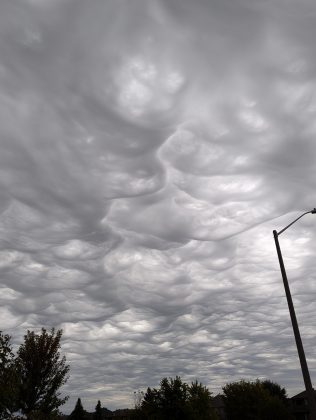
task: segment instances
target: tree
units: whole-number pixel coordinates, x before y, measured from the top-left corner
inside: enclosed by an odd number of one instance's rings
[[[102,420],[103,418],[102,414],[101,403],[99,399],[98,402],[95,408],[95,412],[93,416],[93,419],[96,420]]]
[[[197,381],[196,381],[191,383],[192,384],[188,387],[189,397],[188,405],[189,407],[189,417],[193,419],[200,420],[208,420],[215,419],[216,417],[212,407],[212,400],[211,393],[207,388]]]
[[[180,377],[176,376],[176,379],[169,378],[169,380],[166,378],[162,379],[160,389],[158,393],[161,406],[163,412],[165,417],[170,418],[177,419],[181,419],[186,417],[185,412],[185,405],[188,395],[188,388],[186,383],[183,383]]]
[[[67,365],[65,356],[61,357],[59,352],[62,329],[55,332],[54,327],[49,334],[43,327],[40,334],[36,334],[32,331],[28,331],[24,338],[24,342],[19,348],[17,354],[16,365],[19,378],[19,400],[21,411],[29,418],[35,417],[38,418],[42,417],[47,419],[52,418],[58,413],[58,408],[65,403],[68,397],[60,398],[59,388],[66,383],[68,376],[69,366]]]
[[[74,409],[72,412],[69,417],[70,420],[83,420],[86,418],[85,413],[86,413],[82,405],[81,400],[82,399],[78,398]]]
[[[14,361],[14,357],[11,346],[10,342],[11,338],[8,334],[3,334],[0,330],[0,419],[6,419],[11,417],[11,413],[15,411],[17,407],[17,384],[18,386],[17,378]]]
[[[287,394],[285,388],[281,388],[281,386],[280,385],[269,380],[264,380],[260,382],[262,383],[261,384],[266,391],[272,396],[278,397],[281,401],[285,403],[286,402]]]
[[[140,390],[136,391],[134,391],[134,403],[135,409],[140,409],[142,402],[142,401],[144,397],[144,392]]]
[[[280,397],[272,393],[276,390],[275,386],[271,387],[270,382],[263,384],[261,381],[257,380],[253,382],[243,380],[227,384],[223,387],[226,410],[228,420],[289,420],[292,418],[284,402],[279,398]],[[273,392],[267,388],[273,389]]]
[[[216,416],[212,409],[211,402],[211,393],[201,384],[196,381],[189,385],[182,381],[177,375],[175,379],[169,378],[162,378],[159,389],[154,389],[148,388],[139,409],[135,409],[135,418],[152,419],[158,420],[163,419],[181,420],[216,419]]]
[[[187,419],[186,410],[186,402],[188,393],[186,384],[182,382],[182,380],[177,375],[175,379],[169,378],[163,378],[160,383],[160,389],[148,388],[144,396],[144,399],[141,405],[141,411],[150,419],[156,419],[171,418],[175,420],[180,419]]]

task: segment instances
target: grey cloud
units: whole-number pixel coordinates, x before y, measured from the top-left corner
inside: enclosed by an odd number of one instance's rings
[[[301,211],[315,206],[315,86],[314,28],[315,4],[306,0],[297,5],[294,1],[195,1],[122,1],[27,0],[13,3],[5,0],[0,7],[0,146],[0,310],[1,328],[12,335],[16,347],[27,329],[53,326],[64,329],[63,348],[71,365],[71,377],[64,389],[71,397],[64,410],[71,411],[78,396],[82,398],[85,408],[92,410],[99,398],[109,409],[133,405],[133,391],[156,385],[163,376],[182,375],[185,380],[199,379],[217,393],[225,382],[242,378],[268,377],[287,387],[290,394],[303,388],[271,231],[286,225]],[[315,232],[313,216],[307,216],[280,238],[310,365],[314,369],[314,268],[313,246]]]

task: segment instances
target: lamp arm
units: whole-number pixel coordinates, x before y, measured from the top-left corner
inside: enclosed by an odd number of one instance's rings
[[[297,218],[284,228],[278,232],[277,233],[278,236],[286,230],[301,218],[305,215],[310,213],[315,214],[316,212],[316,208],[313,208],[315,209],[306,212],[301,215]]]

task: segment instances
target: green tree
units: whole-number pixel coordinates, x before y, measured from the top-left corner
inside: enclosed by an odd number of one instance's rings
[[[17,353],[16,364],[17,370],[19,377],[19,402],[22,413],[26,415],[29,419],[42,417],[46,419],[54,418],[58,413],[58,408],[65,403],[68,397],[60,398],[59,388],[66,383],[68,378],[69,366],[67,365],[65,356],[61,357],[59,352],[62,329],[55,332],[54,327],[49,334],[43,327],[40,335],[30,331],[24,336],[24,342],[19,348]]]
[[[254,382],[242,380],[240,381],[227,384],[223,387],[226,410],[228,420],[288,420],[292,419],[285,404],[282,400],[267,389],[268,388],[267,384],[263,385],[258,379]],[[275,386],[270,388],[276,390]]]
[[[8,334],[4,334],[0,330],[0,419],[7,419],[11,418],[11,413],[17,409],[17,387],[18,385],[14,356],[10,342],[11,338]]]
[[[69,418],[71,420],[84,420],[86,417],[86,413],[82,405],[81,400],[82,399],[78,398],[74,409],[70,415]]]
[[[94,420],[102,420],[103,418],[102,414],[101,403],[99,399],[98,402],[95,408],[95,411],[93,417]]]

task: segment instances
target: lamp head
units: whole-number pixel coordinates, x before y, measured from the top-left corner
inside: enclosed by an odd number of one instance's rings
[[[316,209],[315,207],[312,211],[311,209],[311,214],[316,214]]]

